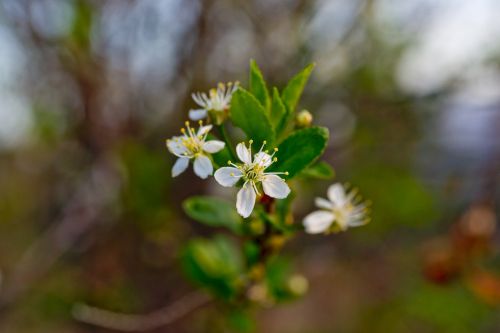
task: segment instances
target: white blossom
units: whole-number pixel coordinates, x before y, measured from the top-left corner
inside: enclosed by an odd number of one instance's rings
[[[190,126],[189,122],[186,122],[186,128],[181,129],[182,136],[176,136],[171,139],[167,140],[167,147],[171,153],[178,157],[172,169],[172,177],[176,177],[187,169],[190,159],[194,159],[193,167],[195,174],[204,179],[211,175],[213,171],[212,162],[209,155],[218,152],[224,148],[225,144],[224,142],[217,140],[212,140],[206,141],[207,136],[213,125],[203,125],[202,120],[199,123],[199,128],[197,132]]]
[[[347,193],[341,184],[337,183],[330,186],[327,192],[328,200],[323,198],[316,198],[315,203],[320,210],[315,211],[309,214],[305,217],[303,222],[306,232],[313,234],[337,230],[345,231],[350,227],[354,227],[363,225],[369,222],[367,215],[367,204],[359,202],[359,197],[356,197],[357,192],[354,190]]]
[[[272,156],[266,151],[262,151],[266,143],[265,140],[260,150],[252,157],[251,147],[252,139],[248,147],[243,143],[239,143],[236,148],[236,152],[242,163],[235,164],[229,161],[230,167],[223,167],[217,170],[214,175],[217,182],[223,186],[228,187],[235,186],[237,182],[241,179],[243,182],[242,188],[238,191],[236,205],[238,213],[245,218],[249,216],[253,210],[257,195],[260,195],[259,188],[259,184],[261,184],[263,192],[267,195],[274,198],[281,199],[286,198],[290,192],[290,189],[283,179],[277,175],[282,174],[289,174],[286,172],[264,172],[273,162],[278,161],[274,155],[278,148],[275,148]]]
[[[207,117],[209,111],[213,111],[217,113],[221,113],[228,110],[230,106],[232,95],[238,88],[239,84],[238,82],[234,83],[230,82],[226,84],[220,83],[216,89],[211,89],[208,94],[204,93],[193,93],[192,96],[193,100],[197,103],[200,108],[198,109],[193,109],[189,111],[189,118],[192,120],[199,120]]]

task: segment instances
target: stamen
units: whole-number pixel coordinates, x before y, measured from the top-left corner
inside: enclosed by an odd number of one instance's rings
[[[268,141],[264,140],[260,149],[260,151],[261,153],[264,147],[267,143],[267,142]]]
[[[257,195],[260,195],[260,193],[257,188],[255,183],[253,182],[251,182],[252,187],[253,187],[255,192],[256,192]]]

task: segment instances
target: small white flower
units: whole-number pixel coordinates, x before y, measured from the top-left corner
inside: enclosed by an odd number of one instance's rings
[[[341,184],[337,183],[332,185],[328,188],[327,195],[329,200],[321,198],[316,198],[315,202],[317,207],[322,209],[311,213],[305,217],[303,222],[306,232],[313,234],[333,231],[337,228],[343,231],[350,227],[354,227],[363,225],[369,222],[367,216],[367,205],[359,202],[359,197],[356,199],[356,190],[347,193]]]
[[[212,160],[208,157],[212,154],[218,152],[224,148],[225,144],[224,142],[217,140],[206,141],[207,136],[213,125],[205,125],[204,127],[201,121],[199,123],[199,128],[197,132],[190,126],[189,122],[186,122],[187,131],[185,128],[180,129],[183,135],[174,137],[167,141],[167,146],[170,152],[178,157],[179,157],[172,168],[172,177],[176,177],[187,169],[190,159],[194,159],[193,167],[195,174],[204,179],[211,175],[213,171]]]
[[[189,111],[189,118],[192,120],[199,120],[207,117],[208,111],[214,111],[218,113],[223,112],[229,109],[232,95],[238,88],[239,84],[238,82],[234,83],[230,82],[226,84],[220,83],[216,89],[211,89],[208,95],[205,93],[193,93],[192,96],[193,100],[202,108],[197,109],[193,109]]]
[[[245,218],[249,216],[253,210],[257,195],[260,194],[257,186],[261,183],[263,191],[268,196],[279,199],[286,198],[291,191],[285,181],[277,174],[289,174],[286,172],[264,172],[270,165],[278,159],[274,155],[278,148],[274,148],[274,152],[271,156],[267,151],[262,150],[266,143],[265,140],[260,150],[252,157],[251,147],[252,141],[247,148],[244,143],[239,143],[236,148],[237,154],[242,163],[235,164],[229,161],[230,167],[223,167],[217,170],[214,175],[217,182],[223,186],[228,187],[234,186],[241,178],[244,182],[242,188],[238,191],[236,205],[238,213]]]

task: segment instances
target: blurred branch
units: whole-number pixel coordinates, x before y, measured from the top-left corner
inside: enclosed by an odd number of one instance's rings
[[[198,291],[195,291],[184,296],[175,302],[148,314],[140,315],[126,314],[114,312],[82,304],[76,304],[73,309],[73,317],[77,320],[89,324],[115,330],[131,332],[143,331],[147,331],[171,324],[186,315],[211,301],[211,297]]]
[[[43,234],[27,249],[9,277],[0,295],[0,310],[4,310],[31,289],[62,255],[67,251],[85,234],[98,223],[100,219],[115,200],[121,183],[120,179],[116,171],[105,159],[100,159],[89,172],[88,177],[83,179],[74,196],[69,201],[62,215],[61,219]]]

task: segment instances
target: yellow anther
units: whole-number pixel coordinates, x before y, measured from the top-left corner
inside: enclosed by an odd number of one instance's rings
[[[185,128],[182,128],[180,129],[181,133],[185,133],[186,129],[185,131]]]
[[[185,126],[189,127],[190,123],[189,125],[189,121],[186,121],[185,124]]]
[[[232,163],[229,159],[227,163],[228,165],[232,165],[230,164]]]
[[[278,158],[276,157],[274,157],[273,160],[275,162],[277,162]]]
[[[232,172],[231,171],[230,176],[234,176],[236,175]]]
[[[198,120],[200,121],[198,122],[201,127],[203,125],[203,121],[202,120]]]
[[[288,170],[287,172],[286,170],[285,175],[288,176],[289,174]]]
[[[275,153],[276,152],[279,150],[276,146],[274,149]]]
[[[268,143],[267,142],[265,139],[263,142],[264,145]]]
[[[252,144],[253,142],[252,138],[250,141],[249,139],[249,143]]]

